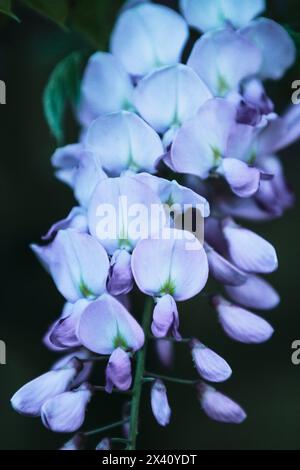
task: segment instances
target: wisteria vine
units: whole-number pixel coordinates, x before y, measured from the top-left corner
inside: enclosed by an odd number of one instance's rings
[[[120,436],[100,439],[97,451],[122,446],[129,450],[136,449],[138,432],[141,422],[139,414],[142,390],[149,382],[151,389],[151,405],[154,417],[161,426],[169,424],[171,416],[166,387],[174,382],[194,387],[204,412],[210,419],[227,423],[242,423],[246,417],[245,410],[211,385],[229,379],[233,372],[227,362],[193,335],[185,339],[180,332],[178,302],[188,300],[203,291],[209,275],[219,283],[219,291],[206,297],[217,313],[222,328],[229,337],[243,343],[262,343],[272,336],[273,328],[265,319],[249,310],[268,310],[277,306],[280,296],[262,276],[277,269],[278,263],[275,249],[268,241],[239,224],[237,220],[266,221],[279,217],[293,204],[293,195],[286,182],[277,152],[294,142],[300,135],[298,106],[290,106],[282,117],[278,115],[264,88],[264,79],[279,80],[295,60],[295,47],[285,28],[270,19],[258,17],[265,9],[265,0],[179,0],[179,12],[149,1],[128,1],[119,15],[110,40],[110,52],[96,52],[89,59],[81,83],[80,101],[75,110],[81,129],[79,141],[56,150],[52,158],[56,176],[72,188],[78,204],[65,219],[54,224],[43,238],[44,244],[32,245],[32,249],[51,276],[57,288],[66,301],[62,314],[45,335],[44,342],[49,349],[62,354],[50,370],[26,384],[15,393],[11,401],[15,410],[27,416],[40,416],[44,425],[53,432],[72,433],[62,450],[78,450],[85,447],[88,437],[120,428]],[[172,359],[172,348],[180,341],[188,346],[197,372],[197,378],[184,379],[147,371],[147,344],[153,340],[162,363],[166,367]],[[87,406],[93,396],[100,392],[124,394],[124,408],[120,420],[90,431],[82,431]],[[146,296],[141,325],[131,313],[130,295],[134,287]],[[200,213],[200,233],[186,230],[186,207]],[[105,385],[91,383],[91,373],[100,361],[106,363]],[[189,46],[189,26],[201,33],[194,44]],[[146,208],[146,215],[137,222],[134,208]],[[181,63],[184,50],[186,54],[190,50],[186,64]],[[154,219],[150,213],[154,207],[158,210]]]

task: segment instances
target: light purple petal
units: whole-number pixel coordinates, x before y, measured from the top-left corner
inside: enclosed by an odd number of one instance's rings
[[[100,181],[108,177],[102,168],[99,159],[96,154],[88,150],[83,150],[81,156],[76,172],[74,176],[74,196],[83,207],[87,208],[92,195],[95,188]]]
[[[31,247],[43,264],[47,266],[59,291],[69,301],[74,302],[80,298],[94,298],[104,292],[106,287],[106,283],[109,267],[109,261],[106,252],[99,242],[89,235],[84,233],[80,233],[72,229],[60,230],[52,243],[44,247],[34,245]]]
[[[257,192],[259,188],[260,180],[260,171],[256,168],[250,167],[242,161],[236,159],[230,158],[224,158],[222,164],[222,168],[224,176],[230,186],[232,190],[237,196],[247,198],[251,196]]]
[[[176,303],[171,295],[168,294],[158,299],[153,312],[153,319],[151,327],[151,331],[155,337],[160,338],[167,336],[169,332],[178,340],[182,338],[178,331],[179,325],[179,317],[177,308]]]
[[[71,313],[67,316],[63,318],[59,319],[53,327],[49,339],[52,344],[57,347],[64,348],[68,348],[77,347],[81,345],[76,333],[80,318],[83,311],[90,302],[86,299],[79,299],[76,303],[72,305],[72,309]]]
[[[137,322],[123,306],[123,305],[110,295],[104,294],[96,301],[90,304],[81,315],[77,334],[82,344],[93,352],[100,354],[110,354],[119,346],[135,351],[141,348],[144,342],[144,335],[143,331]]]
[[[92,235],[97,238],[111,255],[117,250],[123,248],[131,251],[139,240],[148,236],[152,231],[155,233],[160,231],[165,224],[165,214],[159,198],[148,186],[134,177],[127,176],[123,176],[119,178],[109,178],[100,182],[94,192],[89,206],[88,215],[89,228]],[[151,217],[153,207],[160,209],[159,217]]]
[[[252,273],[270,273],[277,269],[278,265],[277,255],[273,246],[264,239],[255,233],[247,229],[241,227],[229,221],[224,223],[223,232],[228,244],[228,249],[231,260],[237,267],[244,271]]]
[[[274,309],[280,302],[280,298],[278,294],[272,286],[266,281],[264,279],[254,275],[250,275],[252,276],[248,276],[246,283],[241,286],[236,287],[234,286],[226,286],[226,291],[232,300],[239,303],[245,307],[264,310]]]
[[[27,383],[16,392],[11,399],[12,407],[21,414],[31,416],[39,416],[40,414],[41,408],[45,401],[67,390],[71,385],[74,379],[79,371],[81,366],[78,360],[73,359],[63,368],[59,370],[53,370],[46,373]]]
[[[87,126],[96,118],[103,114],[119,111],[123,109],[127,109],[132,101],[133,86],[130,78],[120,62],[112,54],[103,52],[96,52],[91,56],[85,69],[81,85],[81,89],[80,100],[77,114],[82,125]]]
[[[44,241],[48,241],[54,238],[56,234],[59,230],[63,230],[68,228],[72,228],[80,232],[86,232],[88,231],[86,211],[80,207],[74,207],[70,212],[67,217],[53,224],[48,231],[42,238]]]
[[[160,69],[148,75],[139,82],[135,90],[134,97],[134,101],[136,108],[142,117],[158,132],[163,133],[173,126],[179,126],[188,119],[195,115],[198,110],[203,103],[212,97],[212,95],[206,86],[192,69],[182,64],[178,64]]]
[[[82,143],[76,144],[70,144],[64,147],[59,148],[56,150],[51,158],[51,162],[55,170],[55,174],[58,179],[72,187],[74,183],[74,178],[78,164],[80,160],[81,155],[83,148]]]
[[[200,376],[206,380],[213,382],[222,382],[226,380],[231,376],[232,372],[231,368],[225,360],[213,351],[205,346],[199,340],[194,339],[191,343],[191,352],[194,363],[197,370]]]
[[[131,362],[128,353],[119,347],[114,350],[108,362],[106,369],[106,386],[105,388],[108,393],[112,392],[114,385],[117,389],[125,391],[129,389],[131,385],[132,381],[131,366]]]
[[[77,389],[63,393],[47,400],[43,405],[41,411],[41,416],[43,424],[51,431],[69,433],[77,431],[83,424],[85,417],[86,408],[92,396],[92,392],[88,384],[83,384]]]
[[[240,270],[221,255],[210,246],[206,245],[206,250],[209,266],[209,272],[211,276],[219,282],[226,285],[230,285],[237,286],[241,285],[245,283],[247,279],[247,274]]]
[[[204,34],[195,44],[187,63],[195,71],[208,87],[214,96],[224,96],[231,90],[237,89],[241,81],[246,78],[250,77],[259,71],[261,64],[261,54],[258,48],[253,45],[250,41],[230,28],[215,31]]]
[[[252,22],[240,31],[240,34],[249,40],[261,51],[263,59],[260,71],[260,76],[264,79],[270,78],[271,79],[277,80],[281,78],[289,67],[294,63],[296,56],[296,51],[294,43],[286,30],[281,25],[270,19],[264,18],[260,18]]]
[[[156,380],[152,386],[151,391],[151,406],[153,414],[156,420],[161,426],[165,426],[169,424],[171,417],[171,410],[168,401],[166,388],[164,384],[161,380]]]
[[[215,297],[214,302],[219,316],[219,320],[225,332],[234,340],[248,344],[255,343],[261,343],[267,341],[272,335],[274,331],[271,325],[262,318],[236,305],[231,304],[221,297]]]
[[[133,277],[131,267],[131,255],[127,251],[123,249],[124,250],[117,250],[113,255],[110,264],[110,273],[107,286],[108,290],[111,295],[116,296],[126,294],[132,290],[133,286]]]
[[[228,140],[233,128],[236,124],[236,106],[223,99],[217,98],[208,101],[202,106],[196,116],[185,123],[176,135],[171,148],[171,158],[172,164],[176,171],[183,173],[193,174],[205,179],[209,174],[210,170],[219,165],[222,156],[226,156]]]
[[[112,176],[119,176],[124,170],[145,171],[152,173],[156,171],[155,166],[157,160],[164,152],[162,144],[158,135],[148,124],[135,114],[127,111],[123,111],[99,117],[89,127],[85,141],[87,148],[94,154],[105,171]]]
[[[194,296],[202,290],[207,282],[208,274],[208,264],[206,255],[202,246],[192,234],[176,230],[169,230],[168,237],[161,239],[154,238],[140,241],[133,253],[132,258],[132,269],[135,280],[140,290],[148,295],[159,296],[166,294],[170,294],[176,300],[185,300]],[[186,235],[186,239],[182,238]]]
[[[199,385],[198,389],[199,393],[199,397],[203,411],[207,414],[207,416],[216,421],[224,423],[240,424],[247,418],[246,414],[242,408],[235,402],[225,395],[217,391],[213,388],[203,383]]]
[[[224,26],[229,22],[235,27],[241,27],[247,25],[253,18],[261,13],[265,8],[265,0],[243,0],[242,6],[237,0],[180,0],[180,8],[188,23],[188,24],[201,31],[204,32]]]
[[[140,76],[150,72],[157,67],[164,65],[171,65],[179,62],[181,54],[188,37],[188,28],[183,18],[173,10],[161,5],[145,4],[137,5],[137,6],[123,12],[118,19],[111,37],[111,51],[122,63],[125,68],[130,74]]]
[[[82,367],[78,374],[72,383],[72,388],[77,387],[89,379],[93,369],[94,364],[92,361],[88,361],[91,355],[90,351],[84,348],[80,348],[78,349],[73,349],[72,351],[61,357],[51,366],[51,370],[58,370],[64,368],[68,363],[72,359],[77,358],[81,363]]]

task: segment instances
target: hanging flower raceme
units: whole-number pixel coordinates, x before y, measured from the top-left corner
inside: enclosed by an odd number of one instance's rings
[[[225,334],[236,341],[247,344],[263,343],[273,335],[273,327],[256,312],[275,308],[280,300],[278,293],[264,277],[278,268],[277,254],[271,243],[241,224],[240,220],[265,221],[280,217],[295,201],[277,153],[300,137],[299,106],[292,106],[280,117],[274,103],[268,96],[263,81],[280,79],[295,60],[295,47],[287,31],[271,19],[256,17],[265,10],[265,0],[179,0],[180,14],[170,8],[145,0],[128,0],[120,12],[110,39],[110,52],[96,52],[88,60],[80,86],[80,95],[75,111],[81,130],[78,142],[57,149],[51,159],[56,177],[70,187],[77,202],[66,217],[53,224],[43,238],[44,245],[32,245],[32,249],[51,276],[65,303],[62,313],[50,326],[43,339],[44,346],[59,355],[49,371],[21,387],[11,399],[12,406],[21,414],[40,417],[45,426],[54,432],[74,433],[60,449],[81,450],[90,436],[119,426],[122,436],[99,438],[96,450],[111,450],[116,443],[131,451],[136,448],[142,387],[150,386],[149,395],[153,415],[160,426],[167,426],[172,418],[165,383],[192,387],[205,414],[216,422],[241,424],[247,415],[237,403],[210,385],[231,379],[231,366],[212,348],[204,328],[199,341],[194,330],[188,338],[180,328],[178,303],[192,298],[202,292],[203,302],[209,301]],[[102,393],[127,395],[120,421],[86,432],[82,430],[89,401]],[[193,378],[176,378],[147,371],[148,341],[154,341],[154,349],[162,366],[172,369],[178,344],[188,348],[195,369]],[[143,314],[134,298],[137,290],[147,296]],[[204,34],[192,44],[188,24]],[[209,276],[215,280],[213,293],[203,292]],[[102,381],[97,368],[99,362],[103,364],[102,383],[92,384],[92,379]]]

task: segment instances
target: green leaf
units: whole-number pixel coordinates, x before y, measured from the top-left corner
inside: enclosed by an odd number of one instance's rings
[[[41,14],[57,24],[62,27],[65,27],[65,23],[69,13],[69,5],[68,0],[22,0],[23,4]]]
[[[102,49],[106,48],[108,39],[111,31],[112,26],[115,21],[118,12],[123,3],[123,0],[73,0],[70,6],[69,19],[69,23],[70,27],[84,36],[90,43],[92,45],[98,49]]]
[[[86,53],[76,51],[72,53],[60,62],[57,65],[53,71],[46,86],[43,97],[43,103],[46,119],[53,134],[60,145],[64,142],[64,122],[65,112],[68,105],[76,105],[79,97],[80,87],[81,72],[86,59]]]
[[[0,0],[0,13],[2,13],[14,19],[19,22],[20,21],[18,17],[13,13],[11,4],[11,0]]]

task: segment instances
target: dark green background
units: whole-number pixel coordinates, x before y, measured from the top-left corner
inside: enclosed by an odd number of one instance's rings
[[[45,429],[39,420],[21,417],[10,408],[9,401],[12,394],[23,384],[46,370],[55,357],[42,346],[41,339],[48,324],[58,316],[63,302],[50,279],[44,272],[28,248],[29,243],[38,240],[52,222],[64,216],[74,204],[70,190],[53,178],[50,158],[55,146],[44,119],[42,105],[42,92],[50,72],[58,61],[70,52],[87,45],[80,36],[71,32],[67,33],[36,14],[20,9],[21,24],[1,17],[0,42],[0,78],[7,83],[7,104],[0,106],[1,160],[0,185],[1,217],[0,269],[1,275],[0,322],[0,338],[7,343],[7,365],[0,367],[0,449],[56,449],[66,440],[66,436],[53,434]],[[278,272],[271,276],[271,281],[281,293],[282,299],[280,307],[264,316],[275,326],[275,334],[271,341],[264,345],[250,346],[235,343],[225,336],[218,325],[216,316],[203,299],[194,299],[180,306],[183,334],[196,336],[222,354],[230,363],[234,372],[230,380],[219,387],[243,405],[248,413],[248,420],[240,426],[218,424],[211,421],[202,413],[194,391],[180,386],[169,386],[169,395],[173,413],[171,425],[165,429],[160,428],[151,416],[147,386],[145,390],[142,406],[139,447],[147,449],[300,449],[300,368],[291,364],[291,344],[294,339],[300,339],[299,278],[299,204],[280,220],[257,226],[256,229],[277,247],[280,263]],[[85,425],[87,429],[119,418],[122,401],[119,397],[103,397],[99,395],[91,404]],[[268,15],[300,31],[299,1],[273,1]],[[295,145],[282,154],[288,178],[299,199],[300,191],[300,145]],[[268,90],[280,109],[290,102],[292,80],[300,79],[300,68],[295,67],[280,84],[271,84]],[[188,377],[194,374],[189,355],[184,345],[177,345],[174,375]],[[150,369],[160,370],[154,355],[152,355]],[[133,307],[138,317],[140,305],[137,301]],[[98,382],[103,382],[103,371],[99,371]]]

